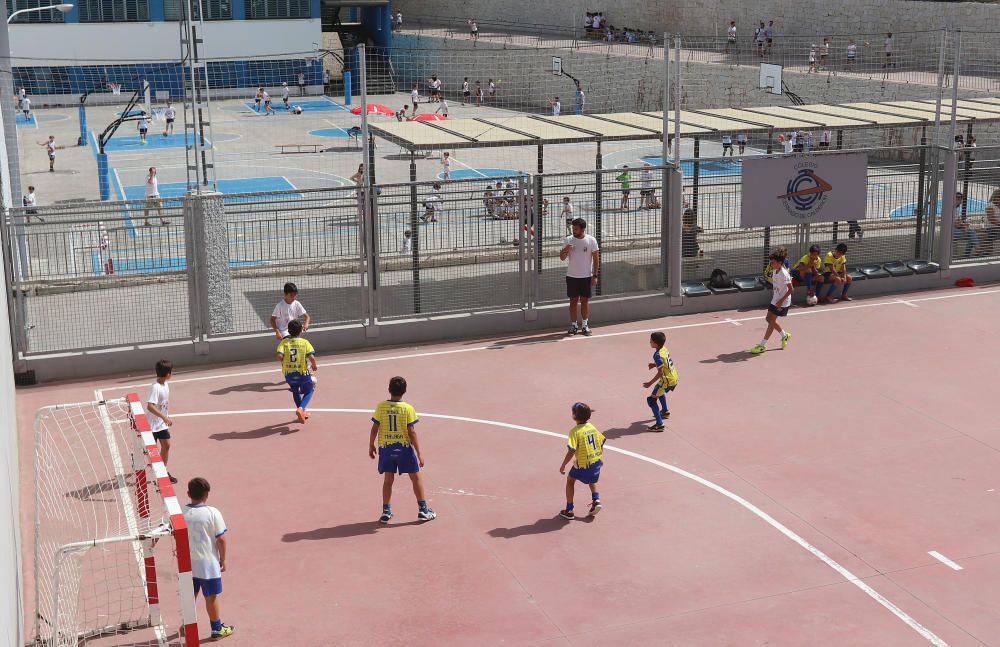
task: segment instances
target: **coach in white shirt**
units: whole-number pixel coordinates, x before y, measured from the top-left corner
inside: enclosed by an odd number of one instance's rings
[[[569,336],[581,332],[586,336],[590,336],[589,319],[589,300],[592,294],[592,287],[597,284],[600,264],[599,247],[595,238],[585,233],[586,223],[583,218],[575,218],[572,223],[572,235],[566,237],[564,247],[560,252],[560,260],[569,259],[566,279],[570,316]],[[578,326],[577,321],[578,302],[580,306],[582,318]]]

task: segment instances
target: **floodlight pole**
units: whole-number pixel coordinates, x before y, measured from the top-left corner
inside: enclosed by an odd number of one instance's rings
[[[6,172],[2,173],[2,195],[0,201],[4,211],[16,206],[15,202],[21,194],[21,182],[19,161],[18,138],[16,130],[16,117],[13,104],[4,94],[0,92],[0,123],[3,139],[0,143],[0,162],[5,162]],[[18,265],[19,280],[27,280],[29,273],[29,264],[23,215],[14,219]],[[8,18],[0,29],[0,78],[7,79],[8,87],[12,89],[12,64],[8,25]],[[6,13],[6,3],[3,10]]]

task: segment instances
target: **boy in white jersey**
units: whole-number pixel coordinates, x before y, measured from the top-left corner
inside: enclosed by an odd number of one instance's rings
[[[147,417],[153,437],[159,444],[159,452],[165,467],[168,463],[171,445],[171,434],[169,428],[173,426],[173,421],[169,416],[169,400],[170,392],[167,382],[172,376],[172,362],[162,359],[155,364],[156,379],[151,386],[146,402]],[[171,483],[177,484],[178,480],[167,472]]]
[[[442,167],[442,179],[447,181],[450,177],[450,173],[451,163],[450,153],[446,151],[443,154],[441,163]]]
[[[37,142],[39,146],[45,146],[49,160],[49,172],[54,172],[54,166],[56,155],[56,150],[62,147],[57,147],[55,143],[55,136],[51,134],[45,142]]]
[[[287,82],[282,82],[281,95],[284,107],[287,112],[290,109],[289,104],[289,90]]]
[[[165,128],[163,134],[164,137],[174,134],[174,123],[176,116],[176,110],[168,100],[167,106],[164,110],[163,115],[165,119]]]
[[[30,124],[31,120],[31,100],[26,96],[20,99],[20,107],[22,111],[25,118],[26,123]]]
[[[767,327],[765,334],[762,340],[749,351],[753,354],[759,354],[767,351],[767,343],[774,330],[781,334],[781,348],[786,349],[792,335],[783,329],[778,322],[778,317],[785,317],[791,304],[791,298],[794,287],[789,271],[785,264],[785,254],[781,251],[776,251],[770,255],[769,259],[772,272],[772,284],[773,292],[766,317]]]
[[[462,85],[462,105],[471,104],[471,91],[469,82],[468,77],[464,77]]]
[[[149,125],[149,121],[144,113],[137,121],[137,129],[139,134],[140,144],[143,145],[147,145],[147,137]]]
[[[417,105],[419,101],[419,94],[418,85],[414,82],[411,92],[411,99],[413,107],[413,116],[417,115],[416,114]]]
[[[183,512],[188,531],[191,565],[195,596],[201,593],[205,596],[206,610],[211,623],[212,639],[216,640],[232,635],[234,627],[223,623],[220,618],[220,607],[218,597],[222,592],[222,573],[226,571],[227,541],[226,534],[228,530],[221,513],[217,508],[207,505],[207,500],[212,487],[206,479],[198,477],[189,481],[187,491],[190,501]]]

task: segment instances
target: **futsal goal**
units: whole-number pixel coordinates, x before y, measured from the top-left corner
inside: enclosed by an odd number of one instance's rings
[[[82,643],[98,645],[134,644],[195,646],[199,644],[187,530],[180,505],[158,451],[138,395],[132,394],[122,399],[52,406],[41,409],[35,419],[35,521],[34,526],[35,644],[50,647],[75,647]]]

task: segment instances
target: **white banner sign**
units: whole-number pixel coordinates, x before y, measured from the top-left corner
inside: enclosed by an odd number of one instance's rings
[[[741,227],[754,227],[865,219],[867,203],[867,155],[855,154],[799,155],[770,158],[744,158],[742,165],[742,192]]]

